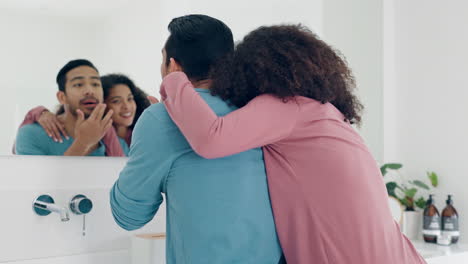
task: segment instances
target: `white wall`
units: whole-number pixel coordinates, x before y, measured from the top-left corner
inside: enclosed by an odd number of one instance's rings
[[[453,194],[455,205],[461,218],[462,241],[468,241],[468,191],[468,178],[465,174],[468,170],[468,140],[466,140],[468,133],[467,113],[468,83],[467,75],[468,67],[468,33],[466,32],[468,1],[447,1],[449,2],[415,0],[411,1],[395,0],[387,7],[392,8],[395,15],[393,32],[389,36],[394,35],[394,48],[386,51],[395,54],[395,61],[387,64],[390,68],[394,67],[395,82],[391,91],[387,91],[394,95],[389,107],[394,111],[393,123],[388,126],[388,130],[395,131],[394,136],[388,135],[385,139],[387,146],[393,146],[388,154],[391,159],[395,158],[406,166],[406,173],[409,177],[424,178],[426,170],[433,170],[440,175],[440,188],[436,191],[438,208],[442,211],[447,194]],[[391,90],[392,85],[385,88]]]
[[[21,261],[3,262],[1,263],[8,264],[70,264],[101,264],[105,263],[120,264],[129,264],[131,260],[131,253],[127,250],[117,250],[119,251],[103,252],[86,254],[72,255],[68,256],[33,259],[25,260]]]
[[[328,0],[323,2],[324,11],[323,16],[323,35],[324,39],[345,56],[355,76],[357,87],[357,93],[365,107],[363,115],[362,127],[359,130],[374,156],[377,160],[381,161],[383,157],[383,115],[382,100],[383,70],[382,66],[383,60],[383,43],[382,20],[383,9],[382,1],[368,0],[342,1],[344,0]]]
[[[383,134],[383,161],[398,161],[396,141],[398,125],[396,109],[397,109],[397,99],[396,94],[397,90],[396,81],[397,76],[396,71],[396,41],[395,37],[396,33],[395,0],[384,0],[383,4],[383,84],[382,98],[383,110]]]
[[[161,51],[166,35],[167,22],[162,19],[163,11],[161,1],[140,0],[137,4],[129,5],[110,16],[108,18],[103,25],[103,41],[100,46],[105,47],[101,50],[102,54],[105,59],[100,65],[104,73],[117,72],[124,73],[133,79],[137,86],[150,94],[159,96],[159,86],[161,79],[160,75]]]
[[[111,14],[117,10],[124,7],[132,0],[101,0],[97,1],[93,0],[79,0],[81,1],[70,0],[0,0],[0,8],[4,10],[13,11],[21,10],[22,13],[49,15],[68,17],[74,16],[75,17],[83,17],[83,15],[90,16],[101,16]]]
[[[130,236],[135,233],[160,232],[165,232],[165,206],[162,205],[156,217],[145,228],[132,232],[128,232],[120,228],[114,221],[111,214],[109,203],[109,190],[126,162],[126,158],[51,157],[11,156],[9,157],[0,157],[0,235],[0,262],[56,257],[60,256],[83,255],[100,252],[114,252],[120,254],[130,248]],[[77,194],[84,194],[93,201],[93,210],[86,217],[86,236],[82,236],[82,223],[83,217],[70,213],[70,220],[66,222],[61,222],[58,214],[52,213],[47,216],[37,216],[32,209],[32,201],[41,194],[50,194],[58,205],[66,206],[71,198]]]

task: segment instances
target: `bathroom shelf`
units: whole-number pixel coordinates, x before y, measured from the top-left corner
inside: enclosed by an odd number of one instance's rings
[[[412,242],[418,251],[425,259],[429,264],[449,263],[452,264],[464,264],[468,263],[468,244],[459,244],[459,243],[448,246],[439,245],[425,242],[421,240],[412,241]]]

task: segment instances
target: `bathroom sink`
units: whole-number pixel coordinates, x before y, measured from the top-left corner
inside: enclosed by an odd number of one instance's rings
[[[441,253],[439,252],[437,252],[429,250],[418,250],[418,251],[424,259],[428,259],[441,256]]]
[[[424,259],[430,259],[447,256],[450,256],[462,253],[468,253],[468,245],[464,244],[456,244],[448,246],[439,245],[430,243],[426,243],[420,240],[412,241],[416,249],[421,255]]]

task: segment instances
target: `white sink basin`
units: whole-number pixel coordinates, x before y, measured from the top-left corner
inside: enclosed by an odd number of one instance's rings
[[[468,245],[464,244],[456,244],[448,246],[439,245],[430,243],[427,243],[423,241],[417,240],[419,241],[412,241],[414,245],[417,250],[426,260],[428,259],[440,257],[445,256],[450,256],[463,253],[468,253]]]

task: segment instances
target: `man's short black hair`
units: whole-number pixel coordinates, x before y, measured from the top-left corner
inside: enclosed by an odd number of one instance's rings
[[[217,19],[204,15],[199,15],[195,14],[175,18],[169,23],[168,28],[170,35],[165,44],[166,58],[166,66],[168,66],[171,58],[181,65],[186,75],[191,79],[196,81],[208,78],[210,70],[214,63],[221,58],[234,50],[234,44],[232,32],[224,23]]]
[[[57,75],[56,80],[56,81],[58,85],[59,91],[65,92],[66,76],[67,73],[75,68],[82,66],[88,66],[99,72],[95,66],[89,61],[85,59],[77,59],[75,60],[69,61],[66,65],[62,67]]]

